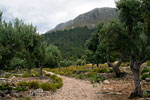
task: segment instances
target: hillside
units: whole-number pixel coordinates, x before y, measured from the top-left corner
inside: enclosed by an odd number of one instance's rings
[[[68,30],[60,31],[53,32],[51,33],[44,34],[45,37],[48,43],[49,44],[53,44],[59,48],[61,52],[63,57],[65,58],[74,57],[72,58],[76,57],[80,58],[83,53],[84,53],[85,47],[85,43],[89,38],[92,35],[90,34],[96,30],[94,29],[89,29],[86,27],[76,27],[78,28]]]
[[[57,25],[55,29],[52,30],[47,32],[44,36],[48,42],[48,44],[53,44],[57,46],[60,49],[63,56],[65,58],[73,57],[80,58],[83,53],[84,53],[85,49],[85,43],[89,38],[91,35],[95,30],[95,28],[96,24],[100,21],[102,21],[106,22],[112,19],[116,19],[117,17],[117,13],[115,8],[97,8],[84,14],[82,14],[77,17],[73,20],[69,21],[68,22]]]

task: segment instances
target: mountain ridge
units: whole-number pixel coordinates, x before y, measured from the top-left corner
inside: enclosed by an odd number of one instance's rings
[[[56,26],[55,28],[47,32],[49,32],[61,30],[70,29],[74,29],[76,27],[82,27],[87,26],[88,28],[92,28],[96,26],[96,23],[97,25],[99,21],[107,21],[118,18],[116,8],[105,7],[101,8],[96,8],[90,11],[79,15],[72,20],[66,21],[68,22],[61,23],[57,25]]]

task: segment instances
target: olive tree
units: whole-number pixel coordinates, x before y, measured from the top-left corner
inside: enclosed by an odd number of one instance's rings
[[[127,44],[128,54],[127,54],[130,58],[130,68],[133,73],[134,79],[135,90],[131,93],[130,98],[137,97],[141,97],[143,96],[143,92],[141,88],[140,79],[140,73],[141,65],[149,59],[150,59],[150,34],[150,27],[149,29],[150,21],[150,11],[149,9],[150,5],[150,1],[148,0],[120,0],[116,3],[119,12],[119,16],[120,20],[123,24],[127,34],[128,39]]]
[[[125,32],[124,31],[123,25],[117,20],[113,21],[111,21],[103,25],[102,29],[99,32],[99,37],[100,43],[99,43],[101,47],[99,48],[104,49],[107,60],[107,64],[111,67],[112,67],[117,77],[121,77],[124,76],[124,73],[120,71],[120,69],[119,68],[125,57],[126,53],[126,48],[127,44],[126,46],[127,37]],[[117,60],[118,58],[118,62],[119,63],[115,64],[112,63],[110,57],[111,59],[112,54],[116,53],[121,57],[118,57],[116,55]]]

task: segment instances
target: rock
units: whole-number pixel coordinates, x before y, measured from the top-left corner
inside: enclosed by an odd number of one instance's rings
[[[10,94],[7,94],[6,98],[7,97],[11,97]]]
[[[142,86],[143,85],[148,83],[144,80],[142,81],[141,82]]]
[[[104,81],[105,84],[109,84],[110,82],[107,80]]]
[[[6,94],[2,91],[0,91],[0,96],[2,97],[6,97]]]
[[[31,96],[37,96],[38,94],[38,96],[42,95],[43,91],[43,89],[39,88],[41,89],[38,89],[29,94],[29,96],[33,97]]]
[[[12,78],[16,78],[14,75]]]
[[[12,93],[11,96],[19,98],[25,97],[23,95],[16,93]]]
[[[13,90],[9,93],[12,94],[17,93],[17,91],[15,90]]]
[[[144,79],[148,82],[150,82],[150,78],[148,78]]]

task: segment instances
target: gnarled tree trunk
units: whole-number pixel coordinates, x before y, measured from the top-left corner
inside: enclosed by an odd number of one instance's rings
[[[121,56],[120,59],[116,65],[114,65],[110,62],[110,58],[108,54],[107,57],[107,62],[108,66],[113,68],[113,70],[115,73],[116,77],[122,77],[126,74],[123,72],[121,72],[121,70],[119,68],[121,64],[124,57],[125,56]]]
[[[134,80],[134,84],[135,88],[133,92],[131,93],[129,98],[131,99],[135,97],[142,97],[143,95],[143,93],[140,82],[140,70],[141,64],[138,63],[133,60],[132,61],[130,66],[132,73],[133,71]]]
[[[123,76],[122,75],[122,72],[120,71],[119,66],[114,66],[112,67],[114,71],[116,76],[119,77]]]

